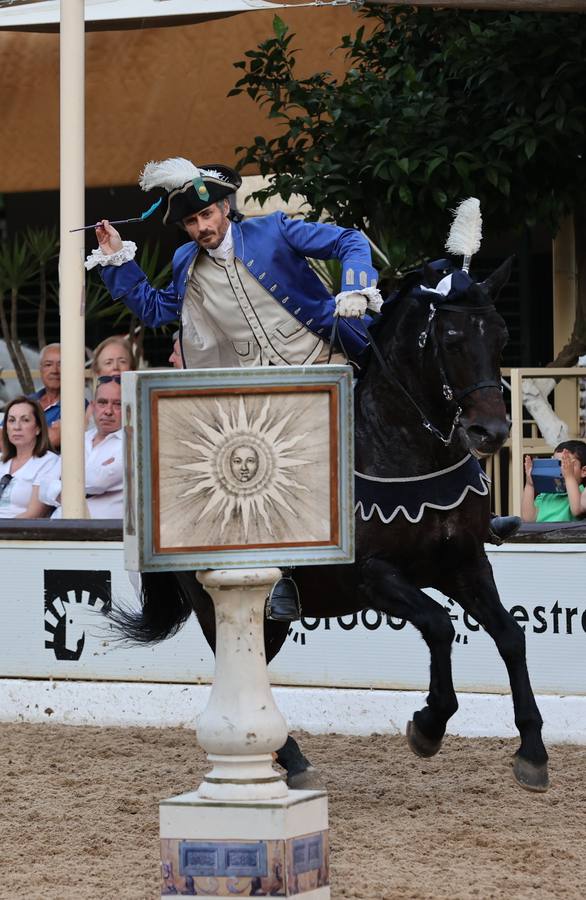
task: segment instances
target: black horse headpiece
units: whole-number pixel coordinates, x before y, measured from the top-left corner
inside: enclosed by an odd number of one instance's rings
[[[444,258],[429,262],[423,266],[406,274],[399,289],[392,294],[385,303],[381,311],[384,315],[397,300],[409,294],[426,302],[431,302],[437,307],[457,304],[465,299],[468,304],[475,301],[484,305],[494,302],[501,288],[509,278],[513,260],[511,256],[498,269],[482,282],[476,282],[467,272],[455,265],[451,260]]]

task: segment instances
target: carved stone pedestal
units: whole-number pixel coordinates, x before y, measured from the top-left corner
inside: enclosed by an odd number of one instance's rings
[[[232,900],[236,896],[261,896],[302,897],[306,900],[326,900],[330,897],[327,810],[327,795],[319,791],[289,791],[281,775],[273,767],[272,754],[285,743],[288,728],[274,701],[269,685],[263,639],[265,598],[280,573],[279,569],[217,570],[198,573],[198,578],[213,598],[216,616],[216,662],[214,682],[208,704],[198,720],[198,741],[207,752],[212,767],[198,790],[160,802],[162,878],[161,897],[184,895]]]

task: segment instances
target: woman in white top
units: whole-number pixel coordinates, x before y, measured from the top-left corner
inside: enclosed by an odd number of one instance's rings
[[[46,422],[38,401],[21,396],[13,399],[6,408],[2,428],[3,446],[2,461],[0,465],[0,518],[38,518],[46,516],[51,512],[51,508],[42,503],[39,498],[39,488],[40,480],[50,474],[60,458],[48,449],[48,438]]]

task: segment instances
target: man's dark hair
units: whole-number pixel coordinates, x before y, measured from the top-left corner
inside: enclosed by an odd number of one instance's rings
[[[560,443],[555,448],[554,452],[560,452],[565,449],[574,454],[580,462],[581,467],[586,466],[586,442],[579,440],[569,440]]]
[[[236,194],[231,194],[227,199],[229,200],[230,208],[228,215],[229,219],[237,223],[244,219],[244,215],[238,210],[236,202]]]

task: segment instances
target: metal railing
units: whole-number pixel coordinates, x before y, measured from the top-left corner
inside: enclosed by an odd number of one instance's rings
[[[5,380],[13,380],[18,381],[18,375],[15,369],[0,369],[0,379]],[[32,378],[36,380],[40,380],[40,371],[37,369],[31,369],[30,372]],[[91,381],[93,378],[93,373],[91,369],[86,369],[84,377],[86,381]]]

